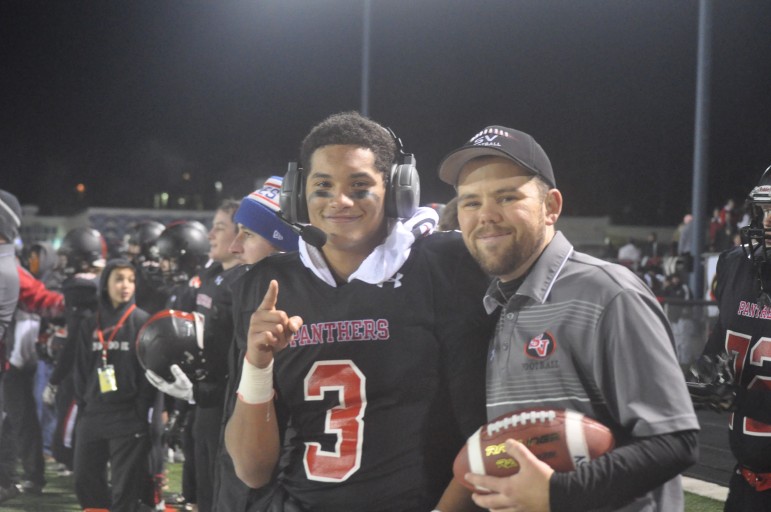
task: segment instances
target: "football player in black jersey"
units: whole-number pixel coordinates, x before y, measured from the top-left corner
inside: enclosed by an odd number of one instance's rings
[[[240,479],[255,489],[272,484],[270,503],[257,504],[253,510],[337,512],[343,510],[424,512],[455,496],[460,484],[450,483],[452,461],[465,440],[484,420],[483,374],[486,342],[491,330],[480,301],[488,281],[454,232],[426,235],[438,221],[435,210],[417,207],[418,177],[406,154],[397,155],[397,139],[380,125],[356,113],[335,114],[312,129],[301,147],[301,162],[308,175],[287,173],[282,190],[282,211],[323,231],[327,242],[319,249],[301,239],[298,252],[268,257],[255,266],[235,285],[234,298],[237,342],[246,347],[235,410],[226,427],[225,441]],[[307,219],[296,214],[307,206]],[[401,195],[401,204],[388,203]]]
[[[228,250],[238,231],[232,217],[240,204],[236,200],[229,199],[222,202],[216,211],[208,235],[209,248],[208,256],[212,263],[200,271],[200,287],[191,289],[195,291],[195,310],[204,316],[204,364],[192,378],[185,375],[178,365],[172,365],[171,371],[175,378],[174,382],[168,382],[161,376],[148,369],[146,375],[151,384],[168,395],[188,403],[188,414],[193,421],[187,425],[192,429],[186,434],[191,436],[193,457],[185,467],[188,471],[193,470],[195,475],[196,503],[200,512],[212,511],[215,458],[217,449],[227,373],[227,354],[232,335],[232,325],[230,281],[236,275],[226,272],[240,264],[240,259]]]
[[[231,284],[254,264],[269,254],[297,249],[297,235],[275,215],[282,178],[270,177],[262,187],[244,198],[240,203],[233,200],[225,200],[216,211],[208,237],[210,247],[209,256],[213,263],[200,272],[201,283],[196,296],[196,310],[203,318],[203,347],[201,360],[191,364],[185,364],[187,376],[179,365],[189,362],[190,354],[182,343],[178,349],[162,348],[163,353],[153,356],[165,360],[162,371],[173,376],[174,382],[169,382],[149,368],[146,374],[148,379],[156,388],[178,399],[196,404],[192,428],[193,432],[197,507],[199,511],[219,510],[231,512],[245,511],[250,492],[236,476],[227,455],[219,452],[222,435],[220,428],[227,396],[226,387],[235,390],[235,385],[231,385],[229,376],[236,366],[231,350],[233,334]],[[169,317],[160,317],[157,322],[170,322]]]
[[[74,400],[74,388],[72,372],[77,345],[76,334],[79,326],[90,319],[97,310],[99,281],[100,275],[105,265],[107,253],[106,244],[101,234],[95,229],[80,227],[71,230],[66,234],[57,252],[59,260],[57,270],[63,274],[62,290],[65,300],[65,326],[55,331],[53,344],[60,346],[54,369],[49,379],[49,396],[54,397],[57,419],[57,424],[53,440],[52,453],[56,461],[62,464],[71,471],[73,467],[73,450],[74,428],[77,419],[78,409]]]
[[[753,510],[771,510],[771,297],[771,167],[768,167],[749,196],[752,218],[751,224],[741,229],[742,245],[722,253],[718,261],[713,291],[719,306],[719,318],[710,335],[701,360],[693,368],[701,382],[688,384],[696,401],[711,401],[714,407],[732,410],[729,420],[729,438],[731,450],[738,463],[729,485],[729,493],[725,506],[725,512],[736,512]],[[736,391],[733,405],[725,390]]]
[[[152,315],[163,308],[168,298],[167,291],[160,282],[162,278],[157,253],[157,240],[166,227],[158,221],[145,220],[132,225],[127,231],[121,251],[123,256],[134,264],[136,270],[136,305]]]
[[[195,311],[197,290],[201,283],[200,272],[208,260],[209,244],[206,227],[199,222],[194,220],[171,222],[158,237],[156,244],[163,284],[163,291],[167,296],[165,308],[188,312]],[[182,441],[184,457],[182,484],[182,494],[176,498],[178,504],[188,504],[197,502],[195,475],[195,455],[192,428],[195,410],[189,407],[187,400],[174,400],[173,405],[177,424],[185,425],[182,430],[183,437]],[[156,507],[164,506],[162,491],[164,459],[161,440],[162,434],[161,411],[163,396],[154,405],[152,422],[154,426],[152,434],[153,442],[150,465],[154,481],[153,501]],[[166,408],[170,408],[167,401]]]

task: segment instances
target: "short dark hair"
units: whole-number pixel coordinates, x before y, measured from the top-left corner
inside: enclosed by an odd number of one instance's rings
[[[310,171],[310,160],[313,153],[319,148],[330,145],[352,145],[371,150],[375,154],[375,168],[383,173],[385,178],[389,176],[396,154],[396,144],[389,131],[381,125],[354,111],[333,114],[313,127],[309,134],[304,139],[301,146],[300,157],[301,164],[307,175]]]
[[[236,212],[240,206],[240,201],[232,198],[227,198],[222,201],[216,211],[222,211],[230,215],[232,221]],[[237,224],[235,229],[237,233]]]
[[[239,206],[241,206],[241,202],[230,197],[223,200],[217,208],[217,212],[224,212],[230,215],[230,220],[233,221],[233,232],[238,233],[238,225],[234,219]]]

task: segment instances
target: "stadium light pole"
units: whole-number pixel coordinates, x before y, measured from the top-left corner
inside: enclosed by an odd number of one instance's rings
[[[369,117],[369,88],[370,44],[371,12],[371,0],[363,0],[363,22],[362,45],[361,64],[362,68],[361,75],[361,102],[360,113],[365,116]]]
[[[706,206],[707,190],[709,135],[709,109],[710,95],[712,21],[713,0],[700,0],[699,5],[698,38],[695,117],[692,196],[693,234],[691,245],[691,252],[693,256],[693,271],[690,277],[690,285],[695,297],[704,298],[704,267],[701,256],[704,249],[704,233],[706,229],[707,210]]]

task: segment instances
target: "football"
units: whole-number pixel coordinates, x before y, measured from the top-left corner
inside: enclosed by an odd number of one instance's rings
[[[505,439],[514,439],[522,443],[539,459],[546,463],[556,471],[563,472],[574,470],[578,465],[598,457],[614,448],[615,442],[612,432],[599,422],[576,411],[557,409],[527,409],[501,416],[480,428],[469,438],[456,457],[453,467],[455,478],[470,490],[480,491],[465,480],[464,475],[469,472],[478,474],[496,476],[511,476],[519,471],[518,463],[505,451]]]

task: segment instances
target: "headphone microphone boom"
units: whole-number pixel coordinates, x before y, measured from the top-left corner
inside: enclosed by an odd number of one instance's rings
[[[321,249],[326,242],[328,236],[320,229],[311,225],[305,225],[293,222],[285,218],[281,210],[274,212],[280,220],[286,224],[301,238],[308,244],[317,248],[317,249]]]

